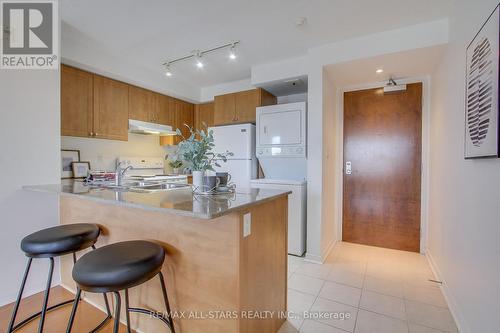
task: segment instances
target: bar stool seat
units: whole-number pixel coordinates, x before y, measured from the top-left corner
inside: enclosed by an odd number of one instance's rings
[[[48,258],[76,252],[91,247],[97,241],[100,231],[98,226],[94,224],[81,223],[79,224],[62,225],[41,230],[26,236],[21,242],[21,249],[28,257],[39,258]]]
[[[79,285],[82,290],[93,292],[113,292],[131,288],[141,284],[149,280],[155,276],[160,272],[165,257],[165,253],[163,248],[157,244],[150,242],[141,240],[124,242],[102,247],[85,255],[75,264],[72,275],[75,282]]]
[[[134,240],[107,245],[86,254],[74,264],[72,276],[77,285],[76,299],[80,298],[82,291],[97,293],[113,292],[115,296],[115,319],[113,333],[119,333],[121,302],[120,290],[125,292],[125,310],[127,326],[127,332],[131,332],[130,317],[130,312],[145,314],[160,320],[169,328],[171,333],[175,333],[175,329],[171,314],[164,278],[161,271],[165,258],[165,251],[159,244],[142,240]],[[164,314],[149,309],[130,307],[128,289],[140,285],[150,280],[156,276],[159,277],[166,313]],[[79,302],[75,300],[67,328],[67,333],[71,333]]]

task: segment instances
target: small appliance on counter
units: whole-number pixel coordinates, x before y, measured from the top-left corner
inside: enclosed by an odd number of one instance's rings
[[[257,108],[256,154],[265,176],[263,179],[255,179],[251,181],[251,188],[290,190],[292,193],[289,197],[288,232],[288,253],[299,256],[304,255],[306,248],[306,230],[307,222],[306,206],[307,199],[306,194],[307,190],[306,181],[307,170],[306,119],[306,102],[299,102],[261,107]]]
[[[187,183],[187,175],[164,175],[164,165],[165,161],[163,157],[117,157],[117,164],[121,162],[121,167],[124,169],[131,167],[125,174],[125,179],[147,181],[167,181],[173,183]]]

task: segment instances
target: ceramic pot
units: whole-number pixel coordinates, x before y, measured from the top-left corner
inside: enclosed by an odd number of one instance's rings
[[[204,171],[194,171],[192,172],[193,180],[193,186],[196,192],[197,191],[201,191],[203,185],[203,181]]]

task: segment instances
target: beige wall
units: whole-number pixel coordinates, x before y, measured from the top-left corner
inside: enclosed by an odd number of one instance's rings
[[[20,242],[23,237],[33,232],[59,223],[58,206],[58,199],[56,195],[32,193],[22,190],[23,185],[54,184],[60,182],[60,137],[59,70],[0,70],[0,173],[2,177],[0,189],[0,221],[2,230],[0,234],[0,266],[3,271],[0,281],[0,306],[15,300],[27,259],[20,249]],[[29,295],[45,289],[48,266],[48,260],[35,260],[26,288],[25,295]],[[57,268],[53,281],[58,284],[59,276]]]
[[[339,195],[336,184],[336,175],[339,171],[339,165],[342,166],[342,162],[338,160],[339,154],[336,153],[338,142],[336,133],[338,124],[337,122],[338,116],[337,88],[332,81],[328,74],[324,70],[323,77],[323,191],[322,198],[321,251],[324,257],[339,238],[342,238],[338,235],[339,225],[338,214],[339,206],[338,208]]]
[[[460,0],[455,3],[450,22],[450,43],[433,79],[432,88],[431,139],[429,229],[429,253],[435,267],[444,283],[444,290],[449,302],[450,307],[463,333],[498,332],[500,325],[500,267],[499,262],[500,244],[499,240],[500,230],[500,159],[464,160],[465,61],[466,47],[497,4],[498,0],[467,1]]]

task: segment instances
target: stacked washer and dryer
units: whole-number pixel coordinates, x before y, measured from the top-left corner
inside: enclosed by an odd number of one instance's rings
[[[306,140],[307,136],[306,129],[307,118],[305,102],[282,104],[257,108],[256,119],[256,155],[266,178],[251,180],[251,188],[290,190],[293,193],[289,196],[288,227],[288,253],[293,255],[302,256],[306,250],[306,180],[307,168],[306,164],[307,150]]]

